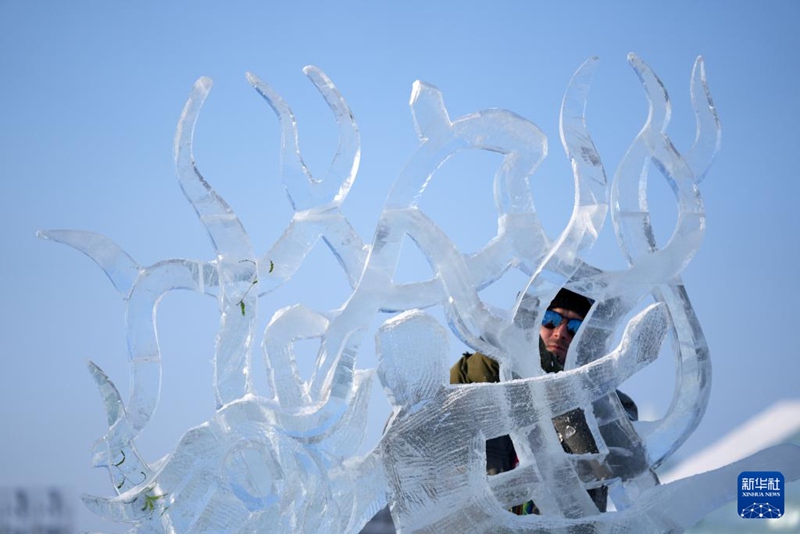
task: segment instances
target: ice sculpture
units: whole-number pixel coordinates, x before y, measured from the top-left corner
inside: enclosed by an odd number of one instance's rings
[[[287,103],[268,85],[249,73],[248,80],[274,110],[282,126],[282,176],[294,215],[277,243],[259,256],[235,213],[200,174],[192,158],[192,137],[198,114],[212,84],[206,77],[197,82],[180,118],[174,146],[178,180],[213,242],[216,258],[205,261],[173,259],[143,267],[108,238],[83,231],[46,231],[40,236],[78,248],[101,266],[125,301],[132,390],[126,401],[98,366],[89,364],[104,400],[110,430],[94,445],[93,465],[109,469],[116,497],[83,496],[88,507],[106,518],[131,524],[136,532],[358,532],[376,511],[388,504],[401,531],[679,532],[734,495],[731,476],[744,468],[781,470],[788,481],[800,477],[800,452],[793,446],[777,447],[725,468],[660,486],[654,471],[696,429],[708,399],[710,384],[709,350],[679,275],[700,246],[706,221],[698,187],[719,148],[720,128],[699,57],[692,73],[691,90],[697,121],[697,139],[687,154],[679,154],[665,132],[670,116],[670,103],[659,79],[637,56],[628,57],[650,101],[650,115],[622,161],[610,186],[585,124],[584,111],[595,59],[581,65],[567,88],[561,110],[561,140],[573,170],[576,195],[571,220],[557,239],[546,235],[538,220],[528,181],[547,152],[546,136],[532,123],[506,110],[485,110],[451,121],[438,89],[416,81],[410,105],[421,143],[391,189],[370,245],[365,245],[340,210],[355,179],[360,157],[359,134],[350,109],[330,80],[314,66],[303,70],[331,107],[339,127],[340,145],[325,178],[315,180],[302,161],[295,120]],[[160,391],[160,355],[154,321],[159,298],[174,289],[191,289],[217,298],[220,312],[213,376],[218,411],[211,420],[186,432],[170,456],[150,463],[136,449],[136,439],[155,411]],[[475,254],[462,254],[417,204],[441,163],[465,148],[488,150],[504,154],[493,182],[498,219],[496,236]],[[276,312],[263,333],[262,349],[271,392],[256,393],[249,372],[259,299],[290,279],[320,236],[337,259],[354,291],[338,310],[313,310],[299,303]],[[536,320],[562,285],[596,300],[569,352],[565,372],[545,375],[537,364],[535,341],[522,323]],[[672,338],[677,378],[672,405],[662,420],[629,423],[613,389],[656,357],[666,335]],[[423,309],[441,305],[450,328],[466,345],[501,362],[501,384],[446,385],[448,331]],[[375,333],[379,379],[395,411],[377,447],[363,457],[356,454],[364,434],[373,370],[357,369],[358,357],[370,338],[369,325],[376,314],[391,315]],[[677,225],[669,241],[659,249],[653,236],[645,192],[651,162],[673,188],[678,208]],[[598,448],[598,454],[565,455],[550,419],[574,408],[582,408]],[[628,269],[605,273],[584,261],[580,255],[595,242],[609,211]],[[392,279],[405,235],[419,247],[436,273],[431,279],[397,285]],[[519,468],[490,478],[485,471],[485,440],[510,433],[520,458]],[[478,293],[515,268],[529,279],[511,310],[487,305]],[[307,382],[298,373],[293,344],[299,339],[320,339],[314,374]],[[617,511],[600,514],[584,490],[606,484]],[[532,497],[543,515],[515,516],[507,508]]]

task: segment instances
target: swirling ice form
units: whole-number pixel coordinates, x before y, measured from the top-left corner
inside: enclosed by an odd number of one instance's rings
[[[665,132],[672,111],[664,86],[645,63],[632,54],[628,60],[642,83],[650,105],[649,117],[608,183],[601,160],[587,130],[584,112],[596,59],[584,62],[568,85],[561,108],[560,137],[574,174],[575,198],[571,219],[558,237],[548,236],[538,219],[529,181],[547,153],[547,139],[535,124],[507,110],[485,110],[451,120],[439,89],[417,81],[412,88],[411,108],[420,144],[390,190],[371,243],[366,245],[340,210],[356,177],[360,159],[360,136],[348,104],[325,74],[314,66],[303,69],[333,111],[339,130],[339,147],[325,177],[314,179],[302,160],[294,115],[279,93],[251,73],[246,78],[275,111],[282,128],[282,177],[294,214],[277,243],[259,255],[235,212],[199,173],[192,154],[192,139],[198,115],[212,85],[207,77],[197,81],[181,116],[175,141],[178,182],[212,240],[216,258],[209,260],[170,259],[143,267],[107,237],[84,231],[44,231],[40,236],[82,250],[103,269],[125,301],[132,389],[126,401],[99,367],[88,364],[104,400],[109,429],[93,446],[93,465],[109,470],[115,496],[83,496],[87,506],[102,517],[131,525],[134,532],[358,532],[378,510],[389,504],[395,524],[401,532],[680,532],[735,495],[735,474],[746,469],[781,469],[787,481],[800,477],[800,449],[785,444],[725,467],[661,486],[654,470],[681,446],[701,420],[709,397],[711,373],[708,346],[679,275],[701,245],[706,221],[699,188],[720,145],[720,127],[699,57],[691,75],[691,94],[697,121],[696,142],[685,155],[678,152]],[[152,417],[160,395],[162,369],[154,316],[161,296],[176,289],[190,289],[218,299],[220,315],[214,362],[215,416],[187,431],[165,459],[149,462],[137,451],[136,439]],[[475,253],[463,254],[418,206],[437,169],[451,156],[468,149],[489,150],[504,156],[494,178],[497,235]],[[270,394],[258,394],[249,374],[260,300],[292,277],[321,237],[345,273],[353,291],[337,310],[314,310],[300,303],[275,312],[261,336]],[[596,301],[569,351],[564,372],[546,375],[538,365],[537,347],[515,319],[520,312],[537,319],[560,288],[568,287]],[[630,423],[614,391],[618,385],[658,357],[670,337],[676,374],[673,400],[665,416],[656,421]],[[451,386],[446,379],[450,348],[448,328],[471,349],[499,361],[502,382]],[[377,374],[394,412],[376,448],[362,456],[357,454],[366,429],[368,400],[376,369],[358,369],[359,356],[374,339],[379,360]],[[678,216],[673,235],[662,248],[655,243],[645,187],[653,168],[667,181],[675,194]],[[565,454],[551,419],[580,407],[599,450],[592,454]],[[604,272],[581,258],[598,236],[609,213],[627,269]],[[418,246],[435,273],[430,279],[398,285],[392,280],[406,235]],[[519,457],[518,468],[495,476],[486,475],[485,440],[510,434]],[[515,268],[528,279],[510,310],[488,305],[479,293]],[[301,379],[293,345],[304,338],[321,342],[312,378]],[[615,511],[600,513],[585,489],[607,485]],[[542,515],[516,516],[508,508],[533,498]],[[444,311],[446,326],[424,310],[438,305]],[[373,334],[369,328],[376,315],[390,316]]]

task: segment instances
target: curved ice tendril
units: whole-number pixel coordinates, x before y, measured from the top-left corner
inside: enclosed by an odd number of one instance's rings
[[[283,235],[261,259],[260,276],[270,283],[258,290],[261,297],[279,284],[291,278],[318,238],[322,237],[341,265],[350,283],[354,287],[366,259],[367,251],[360,237],[339,210],[354,181],[360,161],[360,139],[357,126],[348,105],[329,78],[316,67],[306,66],[304,72],[320,92],[333,112],[339,131],[339,144],[334,158],[323,180],[315,180],[303,161],[299,146],[296,120],[289,106],[275,90],[252,73],[247,73],[248,81],[273,109],[281,124],[281,171],[282,179],[295,214]],[[277,265],[268,258],[283,258]],[[267,277],[266,265],[270,266],[271,276]]]
[[[214,384],[218,408],[250,392],[252,386],[248,371],[250,364],[251,341],[254,336],[257,301],[255,293],[248,290],[258,281],[258,265],[250,239],[236,214],[206,181],[197,169],[192,151],[192,141],[199,112],[211,89],[211,79],[201,77],[195,85],[185,106],[176,132],[174,153],[179,184],[187,199],[192,205],[212,241],[217,257],[219,278],[221,318],[214,360]],[[252,313],[239,313],[240,308]]]
[[[333,112],[339,131],[339,145],[325,177],[320,180],[315,179],[305,164],[300,151],[296,120],[289,106],[278,93],[252,73],[247,73],[247,78],[250,83],[270,105],[280,120],[281,125],[282,149],[281,153],[283,181],[289,198],[295,211],[301,211],[340,206],[346,197],[354,181],[360,161],[360,139],[358,129],[348,105],[329,78],[318,67],[308,66],[302,70],[324,98]]]
[[[119,454],[113,450],[121,448],[120,444],[131,443],[148,422],[155,410],[160,393],[161,369],[155,322],[156,309],[162,295],[175,289],[199,289],[204,287],[203,280],[211,275],[198,263],[181,260],[168,260],[149,267],[142,267],[122,249],[105,236],[89,232],[55,230],[39,233],[40,237],[69,245],[85,253],[102,268],[126,303],[126,325],[128,341],[129,364],[131,375],[131,391],[128,403],[122,406],[118,393],[113,396],[103,393],[105,408],[109,418],[109,433],[94,445],[94,465],[108,467],[112,477],[116,476]],[[107,376],[103,380],[97,381],[102,393]],[[96,378],[101,376],[93,372]]]
[[[685,158],[689,167],[693,170],[698,183],[705,177],[715,158],[721,146],[721,129],[716,109],[707,83],[705,71],[705,64],[702,56],[698,56],[693,67],[691,82],[691,96],[696,118],[696,135],[694,143]]]
[[[96,382],[103,398],[104,405],[107,409],[107,420],[109,427],[117,430],[112,434],[118,439],[110,442],[107,437],[98,441],[94,446],[93,464],[95,467],[114,466],[109,472],[115,488],[119,494],[152,476],[150,468],[142,459],[133,442],[133,433],[126,426],[128,422],[120,395],[115,386],[96,364],[88,362],[89,370]]]
[[[356,532],[386,503],[403,531],[575,532],[681,531],[733,495],[723,479],[744,466],[761,465],[770,454],[789,480],[799,478],[800,448],[788,446],[763,451],[744,461],[689,479],[659,486],[655,470],[697,426],[708,399],[710,380],[709,350],[679,275],[700,247],[706,222],[698,187],[719,149],[720,128],[700,57],[690,79],[698,135],[687,154],[678,153],[666,132],[671,110],[665,87],[644,61],[633,55],[628,58],[644,87],[651,111],[618,168],[610,185],[586,124],[586,102],[597,59],[586,60],[569,82],[561,105],[559,133],[574,176],[575,199],[569,223],[555,239],[546,235],[538,219],[529,181],[547,153],[547,138],[535,124],[507,110],[488,109],[451,120],[440,90],[421,81],[413,84],[410,105],[419,146],[392,186],[370,245],[365,245],[341,210],[361,162],[359,132],[349,106],[329,78],[314,66],[303,70],[328,104],[339,130],[339,147],[323,178],[317,180],[303,162],[294,114],[278,92],[249,72],[246,79],[273,109],[281,126],[281,174],[294,214],[280,238],[259,257],[237,215],[202,176],[192,155],[193,132],[212,83],[205,77],[196,82],[179,121],[174,148],[178,182],[209,236],[216,256],[211,260],[166,260],[144,268],[107,237],[80,231],[42,231],[39,236],[70,245],[96,261],[125,301],[132,390],[126,403],[99,366],[88,364],[106,409],[109,432],[94,444],[93,465],[109,469],[116,497],[83,496],[88,507],[104,517],[134,525],[135,532]],[[154,314],[161,297],[176,289],[188,289],[217,298],[221,320],[216,342],[214,386],[218,409],[211,420],[186,432],[171,454],[150,464],[137,451],[135,441],[158,405],[162,369]],[[418,204],[439,167],[462,150],[489,150],[503,155],[492,182],[498,218],[496,235],[475,253],[463,254]],[[298,304],[276,311],[265,329],[261,343],[270,393],[260,396],[251,383],[250,363],[259,299],[292,278],[320,237],[335,256],[354,291],[338,309],[321,311]],[[517,323],[525,314],[536,321],[559,288],[566,285],[596,300],[568,354],[564,373],[545,375],[538,366],[536,339]],[[661,421],[630,423],[614,390],[619,384],[655,359],[666,336],[672,338],[678,375],[672,404]],[[505,382],[457,387],[445,385],[449,342],[446,329],[422,309],[441,305],[451,331],[468,346],[498,360]],[[373,371],[357,368],[375,314],[396,312],[377,331],[378,374],[394,412],[377,447],[364,456],[356,456],[365,432]],[[655,242],[646,195],[651,163],[668,182],[676,196],[679,221],[663,248]],[[629,268],[605,273],[580,257],[597,240],[608,212]],[[565,455],[552,419],[581,408],[597,449]],[[488,478],[485,472],[485,439],[510,434],[521,462],[518,469]],[[415,243],[434,270],[433,278],[400,284],[392,280],[405,236]],[[517,269],[529,278],[513,306],[505,310],[485,303],[479,294],[511,269]],[[293,346],[298,340],[320,341],[312,377],[301,379]],[[585,489],[608,485],[617,512],[600,514]],[[507,513],[508,507],[532,498],[544,515],[520,517]]]
[[[141,268],[126,252],[107,237],[93,232],[69,230],[38,231],[37,236],[41,238],[68,245],[85,254],[98,264],[123,298],[128,298],[131,288],[140,272]]]
[[[526,295],[536,295],[539,305],[533,320],[537,320],[560,288],[566,285],[580,265],[579,254],[592,246],[598,237],[606,218],[608,207],[605,172],[599,155],[587,129],[585,111],[591,79],[597,64],[597,58],[590,58],[576,71],[568,86],[561,104],[559,129],[563,147],[573,169],[575,193],[575,202],[570,220],[561,234],[546,251],[537,269],[532,275],[523,293],[518,296],[514,311],[516,316]],[[531,375],[531,359],[525,356],[530,353],[530,347],[519,347],[523,350],[511,351],[517,355],[513,366],[524,376]]]
[[[618,241],[634,269],[643,263],[649,273],[658,273],[650,264],[657,261],[664,270],[659,274],[664,283],[653,288],[655,298],[667,304],[675,327],[677,376],[673,401],[661,423],[641,432],[648,438],[648,449],[654,465],[658,465],[686,439],[698,424],[708,402],[710,375],[710,361],[706,342],[679,278],[679,273],[699,248],[705,230],[705,215],[696,178],[698,174],[677,151],[665,133],[671,112],[666,90],[653,72],[634,54],[628,59],[644,85],[650,106],[648,121],[621,163],[612,188],[612,201],[619,209],[612,212]],[[655,242],[647,208],[646,187],[648,176],[648,163],[651,158],[672,187],[678,202],[678,220],[672,236],[663,249],[659,250]],[[696,117],[716,116],[704,76],[700,75],[706,98],[705,106],[696,98],[697,72],[702,72],[702,60],[697,59],[692,78],[693,101]],[[699,130],[702,122],[698,119],[698,133],[692,153],[699,157],[694,147],[719,146],[719,122],[714,120],[717,131]],[[713,155],[706,153],[706,160],[700,173],[705,173]],[[665,258],[673,258],[673,266],[667,271]],[[628,166],[639,168],[638,181],[634,180],[635,175]]]

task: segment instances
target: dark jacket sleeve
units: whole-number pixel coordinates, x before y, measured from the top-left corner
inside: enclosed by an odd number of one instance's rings
[[[633,399],[621,391],[617,390],[616,392],[619,399],[625,411],[628,416],[629,420],[634,421],[638,421],[638,408]]]
[[[465,353],[450,370],[450,384],[463,384],[493,382],[499,382],[499,364],[495,361],[480,353]],[[509,436],[501,436],[487,440],[486,445],[487,474],[493,475],[513,469],[516,462],[516,453],[512,441]]]

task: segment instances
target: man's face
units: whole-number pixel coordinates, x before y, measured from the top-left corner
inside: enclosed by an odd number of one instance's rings
[[[540,326],[540,335],[547,350],[556,355],[560,364],[563,366],[566,359],[568,349],[574,336],[569,331],[567,327],[567,323],[569,319],[583,319],[585,317],[573,311],[562,308],[553,308],[551,309],[566,319],[552,328],[548,328],[544,326]]]

